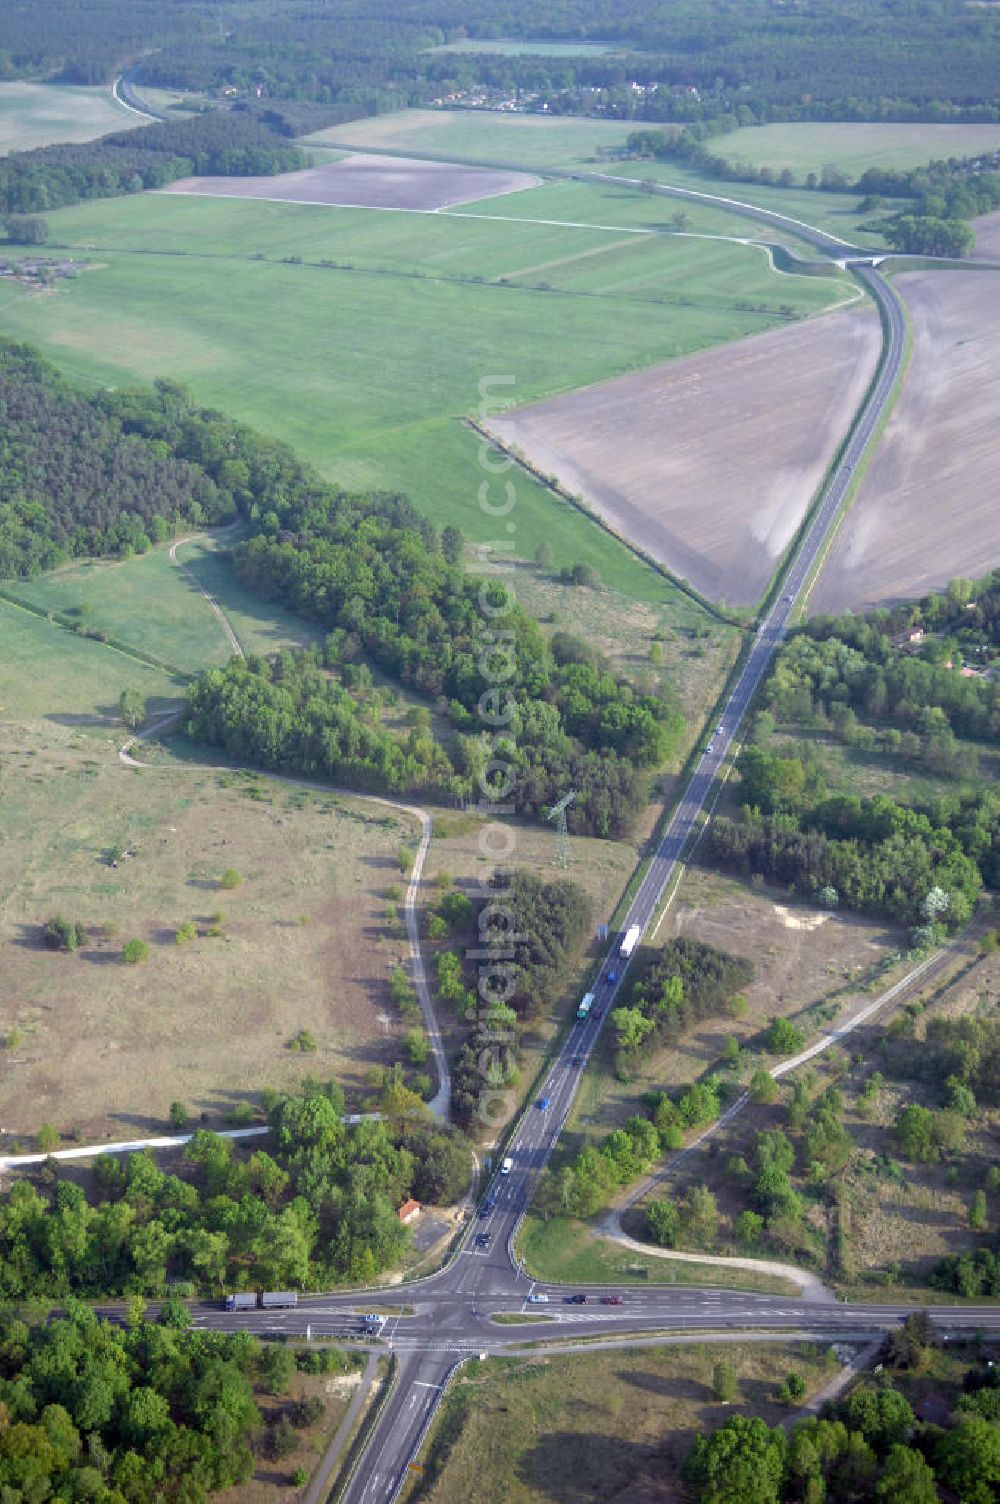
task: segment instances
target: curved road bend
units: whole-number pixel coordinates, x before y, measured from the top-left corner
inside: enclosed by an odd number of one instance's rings
[[[670,1328],[737,1331],[753,1327],[814,1329],[821,1309],[823,1324],[870,1333],[898,1322],[907,1307],[823,1306],[779,1296],[665,1287],[628,1292],[622,1307],[600,1305],[601,1290],[593,1290],[585,1313],[565,1305],[562,1287],[534,1287],[517,1263],[513,1243],[536,1178],[553,1151],[602,1021],[620,988],[625,967],[611,950],[605,957],[593,987],[597,1000],[589,1020],[572,1024],[539,1092],[550,1100],[546,1112],[529,1105],[505,1146],[513,1164],[509,1174],[495,1172],[482,1207],[451,1264],[429,1278],[360,1298],[355,1294],[308,1297],[295,1311],[234,1314],[199,1309],[198,1318],[207,1325],[302,1333],[307,1322],[313,1334],[341,1334],[366,1301],[383,1309],[412,1304],[417,1314],[388,1319],[381,1336],[400,1360],[396,1382],[377,1419],[368,1444],[342,1494],[342,1504],[389,1504],[398,1494],[452,1372],[469,1356],[525,1344],[526,1327],[498,1328],[489,1319],[495,1311],[532,1311],[526,1300],[532,1291],[551,1294],[544,1313],[559,1320],[540,1323],[531,1336],[592,1337],[609,1330],[639,1334]],[[854,271],[880,305],[885,325],[884,352],[878,375],[788,571],[781,595],[765,614],[709,749],[701,755],[622,923],[645,931],[654,917],[759,684],[788,629],[795,607],[832,534],[840,508],[900,374],[904,351],[904,321],[896,296],[873,268],[857,267]],[[1000,1327],[1000,1310],[949,1309],[949,1322]]]

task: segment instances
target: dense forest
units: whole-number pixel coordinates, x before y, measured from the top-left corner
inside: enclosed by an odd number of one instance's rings
[[[66,1311],[50,1321],[28,1321],[11,1309],[0,1310],[0,1492],[10,1503],[83,1500],[98,1504],[145,1504],[174,1498],[193,1504],[250,1479],[254,1464],[251,1448],[262,1417],[253,1397],[254,1382],[268,1383],[275,1351],[286,1368],[289,1355],[242,1332],[222,1333],[192,1330],[185,1308],[169,1301],[155,1323],[136,1312],[127,1325],[112,1324],[78,1302],[71,1302]]]
[[[419,1100],[394,1078],[388,1080],[382,1101],[383,1120],[346,1125],[341,1121],[343,1098],[336,1084],[307,1083],[301,1095],[269,1098],[270,1146],[243,1159],[234,1154],[234,1141],[199,1129],[184,1150],[181,1173],[161,1171],[148,1150],[119,1159],[104,1154],[95,1159],[91,1199],[77,1184],[45,1169],[40,1190],[24,1180],[14,1183],[0,1206],[0,1300],[118,1295],[162,1296],[171,1284],[214,1295],[231,1288],[325,1288],[339,1282],[368,1280],[396,1264],[411,1236],[398,1220],[397,1207],[409,1196],[446,1204],[463,1193],[469,1176],[468,1152],[458,1135],[427,1118]]]
[[[233,515],[233,503],[199,467],[126,430],[119,416],[99,398],[81,395],[61,382],[52,368],[26,346],[0,345],[0,577],[37,574],[73,557],[108,554],[126,557],[168,537],[184,524],[219,523]]]
[[[760,874],[809,897],[892,918],[919,929],[959,926],[968,917],[982,887],[1000,883],[1000,792],[978,776],[979,743],[993,743],[1000,732],[1000,688],[993,669],[1000,654],[1000,570],[979,581],[955,580],[946,592],[863,616],[817,617],[793,635],[781,649],[762,692],[764,707],[740,762],[742,814],[715,821],[705,842],[709,859],[736,871]],[[773,740],[776,727],[815,734],[950,781],[951,789],[904,804],[886,794],[865,799],[830,786],[807,737],[791,745]]]
[[[885,1368],[895,1368],[900,1383],[914,1371],[919,1379],[932,1369],[933,1330],[927,1313],[915,1313],[886,1339],[880,1380],[858,1384],[846,1396],[824,1407],[821,1414],[771,1429],[760,1417],[736,1415],[715,1431],[698,1435],[685,1461],[681,1475],[697,1504],[788,1504],[874,1500],[878,1504],[935,1504],[942,1498],[968,1504],[993,1504],[1000,1486],[1000,1382],[994,1365],[979,1359],[970,1362],[950,1416],[944,1426],[920,1422],[904,1393],[894,1386]],[[716,1370],[716,1387],[732,1397],[736,1387],[735,1372],[728,1383],[725,1363]],[[799,1375],[792,1375],[781,1398],[793,1405],[804,1389]]]
[[[959,6],[946,0],[821,0],[803,9],[768,0],[626,0],[483,0],[473,10],[455,0],[396,0],[372,16],[341,0],[318,6],[299,0],[186,0],[180,7],[149,0],[54,0],[43,7],[16,0],[0,16],[0,77],[56,77],[75,82],[98,82],[143,57],[142,76],[149,82],[203,89],[264,90],[269,98],[307,100],[358,116],[475,88],[528,92],[536,106],[655,120],[711,118],[749,107],[760,118],[998,118],[996,91],[1000,29],[990,7]],[[606,42],[613,55],[499,57],[426,51],[443,43],[477,37]],[[638,93],[630,86],[657,84]]]
[[[0,212],[7,214],[35,214],[85,200],[112,197],[154,189],[196,173],[230,176],[271,175],[292,171],[308,165],[304,153],[248,113],[219,111],[184,120],[118,132],[81,145],[55,145],[0,156]]]
[[[485,894],[470,908],[465,962],[457,949],[442,952],[437,959],[438,995],[444,1003],[458,1009],[470,1028],[452,1066],[452,1112],[463,1127],[474,1127],[485,1098],[512,1084],[517,1075],[519,1034],[564,995],[575,974],[591,932],[592,908],[586,891],[569,879],[543,880],[531,872],[499,870],[493,874]],[[487,1124],[496,1119],[496,1113],[483,1112]]]

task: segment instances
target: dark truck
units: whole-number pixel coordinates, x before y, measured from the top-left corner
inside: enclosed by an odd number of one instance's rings
[[[257,1293],[247,1292],[230,1294],[225,1297],[224,1308],[228,1311],[248,1310],[260,1308],[265,1309],[297,1307],[297,1293],[288,1291],[276,1292],[265,1291]]]

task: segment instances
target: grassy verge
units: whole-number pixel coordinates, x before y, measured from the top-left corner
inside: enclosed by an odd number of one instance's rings
[[[688,1262],[634,1252],[594,1234],[584,1223],[569,1219],[541,1220],[529,1214],[518,1236],[518,1252],[530,1276],[550,1282],[600,1284],[705,1286],[744,1289],[768,1293],[799,1295],[799,1287],[788,1281],[751,1270]]]

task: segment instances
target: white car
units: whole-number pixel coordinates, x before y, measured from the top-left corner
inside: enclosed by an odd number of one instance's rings
[[[500,1171],[501,1176],[508,1176],[511,1172],[513,1168],[513,1160],[510,1156],[503,1160]]]
[[[549,1297],[547,1293],[537,1292],[529,1295],[527,1299],[529,1304],[538,1304],[549,1303]]]

